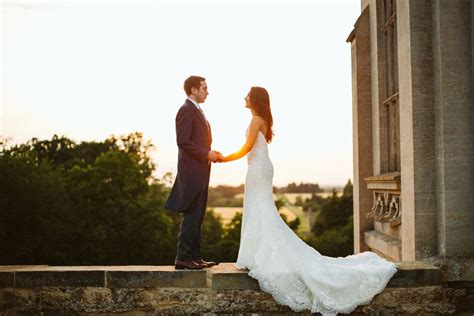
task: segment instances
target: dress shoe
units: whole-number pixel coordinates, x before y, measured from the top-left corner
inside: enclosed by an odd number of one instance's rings
[[[201,257],[201,259],[194,260],[195,262],[199,264],[204,265],[207,267],[211,267],[215,265],[217,265],[217,263],[212,261],[206,262],[208,261],[204,261]]]
[[[189,269],[193,270],[202,269],[208,266],[201,264],[200,264],[194,261],[182,261],[176,260],[175,263],[175,269]]]

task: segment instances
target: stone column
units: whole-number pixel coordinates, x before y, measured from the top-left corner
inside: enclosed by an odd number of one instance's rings
[[[474,116],[473,93],[473,75],[472,16],[472,0],[434,0],[433,5],[433,20],[434,32],[433,36],[435,80],[436,154],[437,167],[436,171],[438,192],[437,198],[438,218],[438,248],[440,257],[474,257],[474,197]]]
[[[370,43],[369,10],[367,7],[362,13],[356,23],[353,31],[347,40],[351,42],[352,60],[352,92],[353,114],[353,158],[354,182],[354,252],[359,253],[370,249],[364,242],[364,232],[373,229],[373,220],[365,217],[372,206],[372,196],[363,179],[372,175],[372,122],[371,99],[371,78]]]
[[[399,69],[400,120],[401,168],[402,234],[402,261],[415,261],[436,255],[437,251],[436,175],[435,144],[435,127],[433,85],[432,23],[431,14],[432,0],[419,0],[415,1],[397,0],[398,47]]]

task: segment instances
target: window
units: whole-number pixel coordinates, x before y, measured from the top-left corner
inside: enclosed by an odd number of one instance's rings
[[[398,56],[396,12],[396,0],[377,0],[377,10],[379,30],[380,71],[380,105],[380,129],[381,159],[381,173],[387,172],[400,171],[400,154],[399,105]]]

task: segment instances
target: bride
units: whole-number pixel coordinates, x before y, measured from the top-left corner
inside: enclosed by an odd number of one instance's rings
[[[309,310],[313,313],[319,312],[324,315],[332,315],[351,312],[359,305],[369,303],[376,294],[380,293],[397,270],[396,265],[369,251],[345,257],[336,258],[324,256],[301,240],[286,224],[281,217],[274,203],[272,190],[273,166],[269,157],[267,144],[271,142],[273,135],[272,129],[273,123],[268,92],[263,87],[252,87],[245,99],[247,108],[251,110],[253,116],[248,129],[246,142],[240,150],[227,156],[221,158],[221,162],[227,162],[239,159],[246,155],[248,160],[248,170],[246,176],[240,246],[236,267],[249,270],[249,276],[257,279],[262,290],[272,295],[277,303],[288,306],[294,311]]]

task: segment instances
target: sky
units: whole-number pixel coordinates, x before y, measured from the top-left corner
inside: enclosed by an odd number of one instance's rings
[[[181,0],[141,1],[86,0],[52,1],[1,1],[1,79],[0,136],[8,138],[10,145],[25,142],[32,138],[51,139],[54,134],[63,135],[75,141],[103,141],[111,135],[123,135],[139,131],[156,146],[152,154],[158,179],[168,172],[177,173],[177,151],[175,128],[175,114],[186,98],[182,84],[189,75],[204,76],[210,93],[202,107],[213,131],[213,148],[227,154],[237,151],[245,142],[245,131],[252,116],[245,106],[244,98],[252,85],[265,87],[270,94],[275,136],[268,149],[274,166],[274,185],[282,186],[292,182],[312,182],[325,186],[342,185],[352,178],[352,109],[350,44],[345,41],[360,13],[360,1],[356,0],[255,0],[185,1]],[[239,161],[212,165],[211,185],[225,184],[238,185],[245,182],[247,162],[245,157]]]

